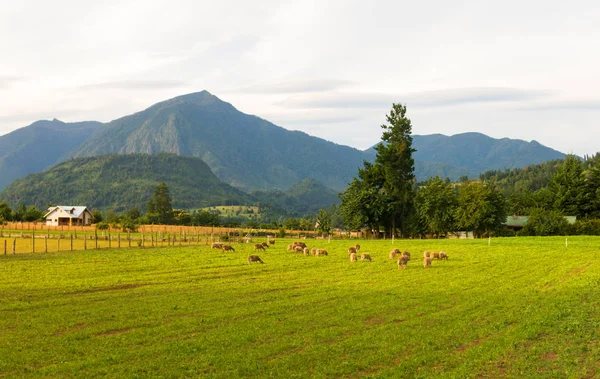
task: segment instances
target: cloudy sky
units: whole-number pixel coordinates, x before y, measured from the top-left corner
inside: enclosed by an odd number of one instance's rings
[[[288,129],[299,130],[339,143],[365,149],[378,141],[385,116],[393,102],[406,103],[414,134],[481,132],[496,138],[533,139],[566,153],[591,154],[600,150],[600,1],[509,0],[499,1],[350,1],[278,0],[274,1],[124,0],[95,2],[56,0],[52,1],[0,0],[0,135],[40,119],[110,121],[175,96],[205,89],[246,113],[255,114]]]

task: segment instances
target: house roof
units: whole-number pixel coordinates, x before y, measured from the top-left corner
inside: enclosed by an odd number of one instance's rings
[[[87,209],[87,207],[83,206],[56,206],[48,208],[48,212],[43,216],[46,217],[56,210],[60,209],[64,211],[64,212],[68,214],[67,218],[79,218]],[[73,210],[73,213],[71,213],[71,210]]]
[[[527,222],[529,218],[529,216],[508,216],[506,222],[503,224],[510,227],[524,227]],[[574,224],[577,218],[576,216],[564,216],[564,217],[569,224]]]

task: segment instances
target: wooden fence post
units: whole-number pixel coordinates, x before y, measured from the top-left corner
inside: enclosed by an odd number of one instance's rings
[[[16,253],[16,237],[13,241],[12,250],[12,254],[15,255]]]
[[[130,232],[128,231],[127,233],[128,247],[131,247],[131,243]]]
[[[84,250],[87,250],[87,233],[84,233]]]
[[[118,232],[118,247],[120,250],[121,246],[121,243],[120,232]]]
[[[70,234],[70,251],[73,251],[73,234]]]
[[[32,231],[31,239],[32,243],[32,253],[35,253],[35,243],[34,232]]]
[[[94,232],[95,250],[96,249],[98,248],[98,238],[97,231]]]
[[[45,253],[48,253],[48,240],[47,236],[44,236],[45,246]]]
[[[59,235],[57,241],[57,252],[60,252],[60,242],[62,235]]]
[[[4,240],[4,255],[7,255],[7,240]]]
[[[108,235],[108,246],[109,248],[113,247],[111,245],[111,235],[110,230],[109,228]]]

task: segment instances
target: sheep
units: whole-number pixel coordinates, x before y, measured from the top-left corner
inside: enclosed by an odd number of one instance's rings
[[[439,259],[442,260],[448,260],[448,256],[446,252],[442,251],[439,254]]]
[[[406,269],[407,264],[409,260],[409,257],[405,255],[402,255],[397,261],[398,268],[399,270],[402,266],[403,269]]]
[[[275,240],[270,240],[267,242],[271,245],[274,245],[275,244]]]
[[[264,247],[269,248],[269,246],[267,242],[262,242],[261,246],[262,245]]]
[[[407,257],[408,259],[409,262],[411,258],[410,252],[406,251],[404,251],[403,250],[402,255]]]
[[[296,246],[295,248],[295,252],[302,253],[303,253],[303,248],[300,246]]]
[[[401,253],[399,249],[396,248],[391,251],[390,251],[389,255],[389,259],[393,259],[398,255]]]
[[[265,249],[263,245],[261,244],[255,244],[254,247],[255,250],[261,250],[265,251]]]
[[[348,255],[350,255],[354,253],[355,254],[357,253],[357,249],[353,246],[351,247],[349,247],[348,250]]]
[[[318,255],[317,254],[317,252],[316,254],[317,250],[316,248],[312,248],[311,250],[311,254],[314,256]]]
[[[218,242],[214,242],[211,244],[211,248],[216,249],[222,249],[222,243]]]
[[[368,254],[363,253],[361,256],[361,261],[369,260],[367,261],[372,262],[372,259],[370,255]]]
[[[355,253],[351,253],[350,256],[350,262],[357,262],[357,254]]]
[[[222,249],[223,251],[227,251],[232,250],[230,251],[235,251],[235,250],[232,246],[228,245],[222,245]]]
[[[428,251],[424,251],[424,258],[430,257],[431,253]]]
[[[287,248],[288,251],[294,251],[295,246],[293,244],[289,244]]]
[[[294,242],[293,245],[295,246],[299,246],[303,248],[307,247],[305,243],[303,242]]]
[[[303,249],[303,252],[305,256],[309,256],[310,254],[310,252],[309,247],[308,249],[307,247]]]
[[[424,257],[424,268],[426,268],[431,267],[431,263],[433,258],[429,257]]]
[[[265,264],[264,263],[260,257],[256,255],[249,255],[247,260],[249,265],[252,262],[260,262],[261,264]]]
[[[328,252],[324,249],[317,249],[316,253],[318,253],[315,255],[319,256],[323,255],[324,256],[328,256]]]
[[[356,244],[355,247],[356,251],[358,252],[360,249],[361,248],[359,244]]]
[[[432,252],[431,258],[434,259],[438,259],[439,261],[440,257],[440,256],[438,252]]]

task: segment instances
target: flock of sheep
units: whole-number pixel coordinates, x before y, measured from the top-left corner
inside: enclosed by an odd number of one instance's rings
[[[317,249],[315,248],[309,249],[305,243],[297,241],[287,246],[287,250],[307,256],[328,256],[328,252],[324,249]],[[407,251],[401,251],[396,248],[389,252],[389,259],[397,259],[398,268],[406,269],[407,264],[411,259],[411,254]],[[423,260],[424,268],[431,267],[432,259],[443,260],[448,260],[448,255],[445,251],[435,252],[425,251]],[[361,245],[357,244],[348,248],[348,255],[351,262],[357,262]],[[224,244],[220,242],[213,242],[211,248],[221,249],[224,251],[236,251],[231,245]],[[268,242],[254,244],[254,249],[266,251],[269,246],[275,244],[274,240],[269,239]],[[249,265],[252,262],[264,263],[258,255],[249,255],[247,261]],[[360,255],[360,261],[372,261],[370,254],[364,253]]]

